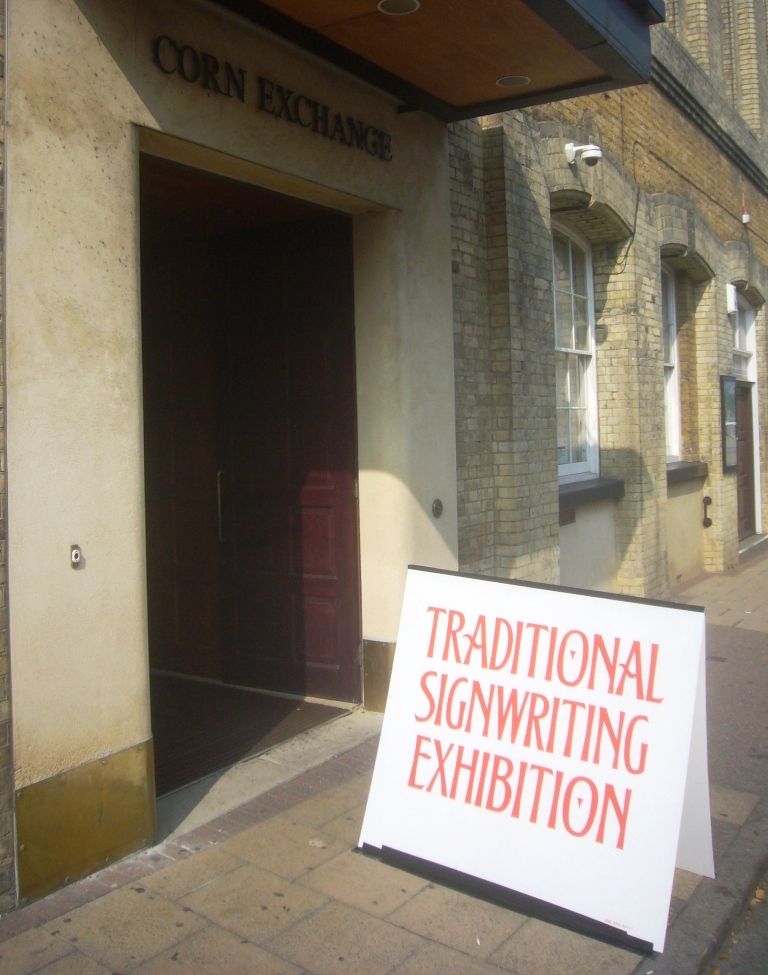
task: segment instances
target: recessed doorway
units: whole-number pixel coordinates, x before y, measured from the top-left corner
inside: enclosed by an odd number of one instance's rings
[[[302,731],[312,698],[351,702],[360,701],[360,618],[352,251],[351,218],[315,205],[144,154],[140,162],[142,314],[147,565],[150,666],[154,675],[152,707],[159,794],[164,760],[160,729],[179,722],[162,718],[164,703],[178,714],[180,687],[190,690],[190,726],[211,718],[211,726],[195,747],[208,752],[202,775],[221,757],[221,767],[232,763],[232,749],[225,743],[229,705],[221,705],[222,688],[240,692],[246,740],[249,710],[253,707],[253,753],[278,725],[291,732],[290,706],[304,713],[293,724]],[[177,786],[182,758],[170,758],[176,771],[166,777]],[[328,708],[318,703],[317,721],[328,719]],[[211,686],[209,712],[200,686]],[[182,734],[169,753],[184,745]],[[194,760],[186,777],[195,778]]]

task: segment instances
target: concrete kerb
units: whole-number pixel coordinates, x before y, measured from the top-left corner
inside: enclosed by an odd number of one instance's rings
[[[703,878],[694,893],[675,919],[669,931],[664,951],[661,955],[648,956],[636,966],[635,975],[704,975],[723,943],[731,927],[746,907],[765,866],[768,862],[768,797],[764,797],[758,803],[718,862],[715,879]]]

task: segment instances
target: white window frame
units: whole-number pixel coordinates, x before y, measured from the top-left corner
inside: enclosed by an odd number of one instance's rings
[[[728,284],[728,311],[733,337],[733,369],[734,377],[752,384],[752,396],[753,460],[755,500],[755,531],[761,535],[763,531],[762,515],[762,498],[760,470],[759,405],[759,396],[757,368],[756,309],[734,284]]]
[[[677,301],[675,273],[663,265],[661,269],[662,323],[662,345],[664,365],[664,382],[666,447],[667,461],[678,461],[681,456],[681,421],[679,361],[677,334]]]
[[[755,339],[754,334],[755,309],[740,292],[736,292],[733,307],[729,314],[731,321],[733,340],[733,369],[735,377],[741,379],[755,382],[754,367]]]
[[[553,223],[552,227],[553,241],[552,257],[553,265],[553,296],[554,340],[556,357],[561,352],[582,362],[583,399],[585,414],[585,460],[574,462],[558,463],[558,472],[560,480],[576,480],[599,476],[599,435],[597,390],[593,267],[591,249],[587,241],[569,229]],[[573,341],[569,347],[558,344],[558,333],[557,296],[559,291],[563,295],[570,293],[572,306],[574,298],[586,300],[588,323],[587,349],[576,349]],[[555,266],[554,235],[564,238],[569,244],[570,278],[570,288],[568,292],[558,289]],[[585,256],[586,295],[575,292],[573,286],[572,250],[576,246]],[[556,415],[563,409],[556,402]]]

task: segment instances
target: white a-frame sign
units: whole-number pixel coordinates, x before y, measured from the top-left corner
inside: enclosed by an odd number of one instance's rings
[[[705,619],[701,609],[413,568],[408,576],[385,718],[359,845],[406,854],[573,911],[663,949],[675,865],[703,875],[714,876],[708,788],[704,671]]]

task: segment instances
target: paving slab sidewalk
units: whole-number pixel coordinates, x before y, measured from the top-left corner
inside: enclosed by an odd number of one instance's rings
[[[165,806],[162,843],[0,919],[0,971],[13,975],[42,972],[48,975],[150,975],[207,973],[277,975],[356,975],[491,975],[581,975],[694,975],[704,969],[750,894],[768,855],[768,616],[768,551],[724,575],[700,579],[675,593],[675,599],[708,608],[707,663],[710,772],[717,878],[711,881],[677,871],[665,953],[646,956],[481,900],[354,852],[377,745],[378,718],[357,713],[240,768],[234,780],[212,778]],[[327,754],[318,745],[325,737]]]

